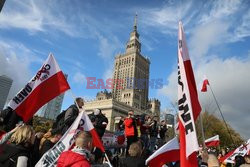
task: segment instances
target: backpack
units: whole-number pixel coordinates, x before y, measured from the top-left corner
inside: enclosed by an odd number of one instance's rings
[[[56,118],[56,120],[53,124],[52,129],[56,129],[58,127],[63,127],[64,125],[64,120],[65,114],[67,110],[63,110]]]

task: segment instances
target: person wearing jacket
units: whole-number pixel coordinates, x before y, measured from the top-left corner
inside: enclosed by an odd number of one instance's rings
[[[32,127],[28,125],[24,125],[19,128],[16,131],[11,137],[10,139],[10,143],[8,144],[3,145],[2,152],[0,158],[0,166],[3,167],[10,167],[8,166],[15,167],[30,167],[31,165],[31,158],[30,149],[31,149],[35,139],[35,133]]]
[[[59,141],[62,136],[61,134],[56,134],[54,135],[49,138],[45,139],[45,141],[43,142],[39,151],[39,157],[40,159],[43,155],[44,154],[49,150]]]
[[[138,140],[137,133],[137,129],[136,120],[134,118],[134,112],[135,111],[131,110],[128,112],[128,116],[129,117],[125,118],[124,122],[125,128],[125,135],[127,139],[127,144],[126,155],[128,155],[128,150],[130,146],[132,143],[137,141]]]
[[[49,132],[49,135],[54,135],[59,133],[63,135],[69,128],[75,120],[77,117],[79,113],[79,111],[78,106],[80,109],[84,106],[84,102],[83,98],[79,97],[77,97],[75,101],[76,101],[75,104],[71,105],[67,110],[65,110],[57,116],[56,121],[53,125],[52,128],[51,132]],[[60,117],[60,118],[57,117],[61,116]]]
[[[103,114],[102,113],[100,109],[96,109],[94,112],[94,117],[92,118],[93,124],[97,133],[101,140],[105,132],[106,128],[108,124],[108,120],[106,116]]]
[[[57,162],[57,167],[90,167],[91,152],[90,152],[92,148],[92,137],[90,133],[85,131],[81,131],[77,136],[75,142],[75,147],[71,150],[63,152],[60,156]]]
[[[131,144],[129,148],[129,156],[125,158],[122,158],[120,161],[120,167],[146,167],[145,163],[145,159],[142,156],[142,150],[143,152],[141,144],[139,142],[135,142]]]

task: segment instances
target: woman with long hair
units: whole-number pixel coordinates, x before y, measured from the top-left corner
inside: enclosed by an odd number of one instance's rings
[[[16,131],[11,137],[8,144],[5,144],[2,149],[3,149],[1,154],[0,157],[0,166],[3,167],[30,167],[31,161],[31,155],[29,150],[32,146],[34,144],[35,136],[35,132],[31,126],[27,125],[22,125],[24,126],[19,127]]]

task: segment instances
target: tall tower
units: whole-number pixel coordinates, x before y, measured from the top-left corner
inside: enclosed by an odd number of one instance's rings
[[[149,59],[144,57],[141,53],[141,44],[139,40],[139,35],[137,31],[137,16],[136,14],[134,21],[133,31],[130,33],[130,37],[126,45],[126,50],[124,54],[118,54],[115,58],[113,80],[114,78],[114,85],[112,94],[114,99],[118,101],[123,102],[126,104],[142,110],[146,110],[147,108],[148,97],[149,67],[150,63]]]
[[[3,75],[1,76],[0,77],[0,112],[4,107],[5,103],[6,103],[9,92],[10,89],[13,81],[12,79],[4,75]]]

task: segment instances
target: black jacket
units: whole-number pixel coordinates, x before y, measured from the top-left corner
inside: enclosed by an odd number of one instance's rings
[[[50,140],[46,139],[41,147],[40,152],[40,159],[42,157],[44,153],[45,153],[55,145],[55,143],[52,143]]]
[[[7,144],[3,145],[2,150],[3,148],[0,158],[0,166],[3,167],[15,167],[17,165],[17,161],[19,156],[24,156],[28,157],[28,167],[32,166],[31,165],[30,158],[31,157],[30,152],[28,149],[21,145],[17,145],[10,143],[12,144]]]
[[[145,163],[145,159],[144,159],[141,157],[131,157],[129,156],[120,160],[120,165],[118,166],[123,167],[146,167]]]
[[[156,122],[154,119],[153,124],[150,129],[150,136],[153,137],[157,137],[158,133],[158,129],[157,120]]]
[[[57,116],[56,121],[53,125],[52,128],[52,132],[51,130],[52,135],[57,134],[61,134],[63,135],[68,129],[77,117],[79,113],[79,111],[76,105],[74,104],[75,105],[71,105],[68,109],[63,111],[62,113]]]
[[[108,119],[102,114],[98,114],[100,115],[96,115],[95,118],[95,122],[96,122],[95,126],[94,126],[96,130],[98,135],[99,135],[99,136],[101,139],[104,134],[106,129],[106,127],[108,123]],[[106,124],[106,125],[104,124],[105,122]]]
[[[160,137],[161,139],[165,139],[165,137],[167,130],[167,126],[165,125],[163,126],[162,124],[160,127],[160,133],[159,131]]]

